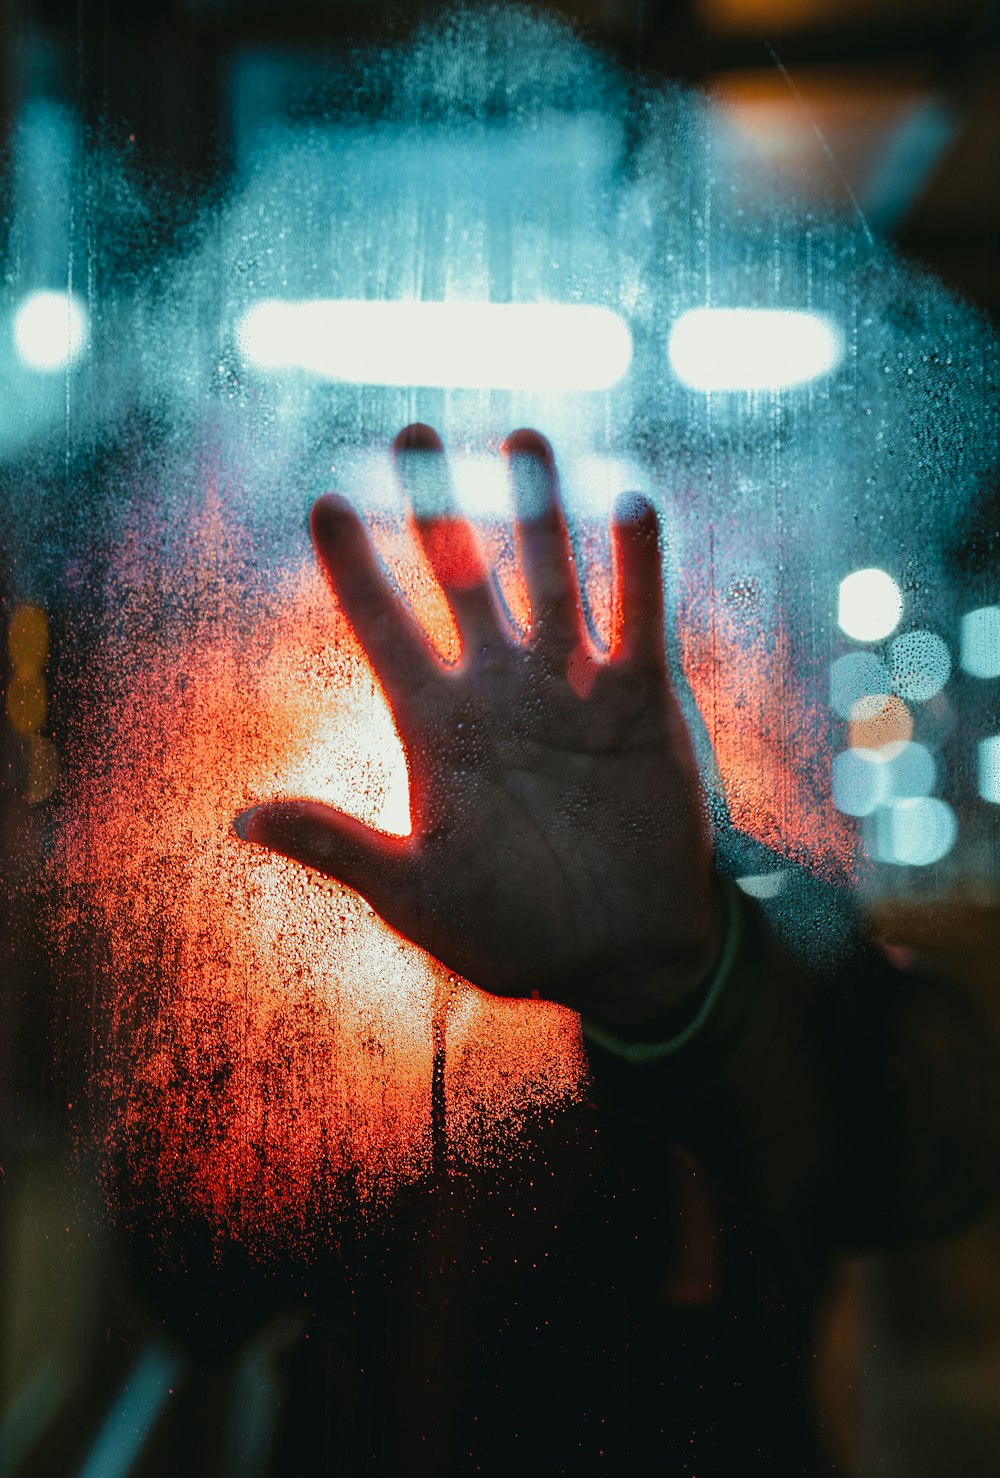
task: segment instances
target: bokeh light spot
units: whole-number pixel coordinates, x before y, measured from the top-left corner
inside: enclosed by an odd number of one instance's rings
[[[924,702],[936,695],[943,688],[951,673],[951,658],[947,645],[941,637],[927,630],[915,630],[896,637],[890,645],[890,660],[894,692],[907,701]]]
[[[845,814],[858,817],[869,815],[888,797],[888,781],[886,760],[874,749],[856,748],[845,751],[835,756],[832,769],[833,799],[837,809]]]
[[[12,665],[16,673],[24,675],[38,671],[45,661],[48,653],[48,622],[44,611],[38,606],[23,602],[15,610],[11,618],[8,630],[8,648]]]
[[[924,744],[908,742],[899,746],[889,745],[882,752],[887,776],[888,788],[893,798],[900,799],[927,796],[933,789],[936,778],[936,766],[933,754]]]
[[[830,703],[835,712],[842,718],[850,718],[855,706],[860,700],[882,696],[882,701],[873,711],[879,711],[888,699],[892,686],[890,674],[886,664],[873,654],[865,652],[846,653],[831,664],[830,685]]]
[[[879,641],[890,635],[900,620],[903,604],[899,586],[885,571],[875,568],[867,568],[853,572],[842,581],[839,588],[838,623],[845,634],[859,641]]]
[[[981,798],[995,804],[1000,804],[1000,735],[994,735],[980,741],[978,745],[978,788]]]
[[[8,714],[12,728],[22,736],[37,733],[45,722],[47,703],[45,683],[40,675],[23,676],[15,674],[10,683],[7,696]]]
[[[583,391],[607,390],[623,377],[632,360],[632,337],[624,320],[611,310],[597,306],[554,303],[494,303],[315,299],[302,302],[267,300],[247,309],[237,326],[237,341],[247,362],[267,370],[304,370],[327,380],[386,386]]]
[[[40,804],[54,792],[58,784],[60,771],[58,750],[50,740],[38,735],[29,735],[26,740],[27,778],[25,792],[25,798],[30,805]]]
[[[911,739],[913,732],[913,718],[907,706],[894,694],[886,700],[879,695],[860,699],[853,707],[847,740],[852,748],[871,749],[904,744]]]
[[[89,332],[89,318],[85,304],[78,295],[63,291],[39,291],[26,296],[14,318],[14,342],[19,358],[29,368],[43,372],[59,371],[74,363],[86,349]]]
[[[759,874],[749,874],[736,879],[737,886],[748,896],[764,901],[780,896],[784,892],[787,882],[788,874],[780,869]]]
[[[971,676],[982,678],[992,678],[1000,676],[1000,606],[992,605],[969,612],[962,618],[960,632],[960,658],[962,669]]]
[[[935,796],[897,800],[877,810],[874,831],[874,849],[877,860],[901,866],[927,866],[939,861],[951,850],[957,835],[957,822],[952,808],[944,801]]]

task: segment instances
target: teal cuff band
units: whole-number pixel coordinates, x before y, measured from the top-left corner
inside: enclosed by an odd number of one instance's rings
[[[612,1026],[581,1015],[581,1027],[587,1040],[631,1064],[646,1065],[661,1061],[682,1050],[703,1030],[723,994],[735,968],[743,938],[743,925],[741,901],[734,885],[727,881],[724,886],[726,914],[725,932],[721,954],[713,972],[703,987],[705,994],[697,1013],[681,1031],[661,1041],[630,1041],[616,1033]]]

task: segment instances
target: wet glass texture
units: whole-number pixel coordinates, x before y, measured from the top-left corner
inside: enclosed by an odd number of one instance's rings
[[[2,421],[12,616],[9,718],[21,741],[28,798],[48,805],[47,869],[59,902],[51,947],[68,963],[81,936],[98,941],[101,981],[93,1026],[101,1107],[89,1127],[117,1148],[141,1139],[144,1169],[205,1213],[251,1238],[303,1209],[328,1177],[373,1194],[427,1166],[435,1012],[447,1021],[448,1152],[475,1159],[498,1152],[528,1107],[580,1091],[576,1024],[561,1011],[492,1001],[456,982],[385,928],[359,897],[277,859],[245,855],[229,819],[254,801],[283,795],[322,798],[387,831],[408,831],[405,757],[382,693],[314,570],[304,518],[315,495],[336,486],[366,513],[388,568],[445,652],[455,640],[446,606],[408,539],[387,446],[406,422],[433,423],[449,447],[461,501],[511,580],[510,502],[498,446],[520,424],[543,428],[557,452],[593,629],[606,640],[611,616],[606,520],[618,492],[641,489],[661,510],[673,607],[675,676],[701,744],[718,820],[823,877],[877,891],[990,867],[991,739],[975,712],[955,721],[956,676],[990,672],[990,605],[966,612],[947,555],[995,461],[995,341],[973,311],[876,240],[863,219],[805,209],[698,94],[637,86],[554,24],[524,16],[456,21],[405,49],[324,65],[247,49],[230,64],[232,183],[175,239],[149,231],[154,212],[170,216],[169,183],[143,181],[120,142],[86,136],[64,101],[25,96],[11,144]],[[42,675],[48,619],[60,624],[68,673],[57,745]]]
[[[410,534],[387,449],[399,428],[417,419],[437,427],[451,456],[458,495],[516,610],[523,608],[500,443],[518,425],[542,429],[556,450],[591,632],[606,644],[613,618],[607,518],[619,492],[642,490],[661,514],[672,673],[694,733],[720,837],[739,836],[731,869],[803,951],[823,947],[823,919],[784,904],[786,879],[805,871],[838,896],[920,898],[997,883],[999,583],[986,555],[958,558],[997,460],[997,342],[985,318],[879,239],[861,215],[802,201],[701,94],[628,76],[556,22],[511,9],[441,21],[404,45],[316,59],[249,43],[228,60],[225,186],[192,207],[178,181],[145,173],[115,121],[95,132],[31,64],[10,136],[0,290],[0,446],[12,807],[23,817],[8,891],[45,899],[29,942],[53,982],[52,1034],[75,1152],[95,1159],[105,1198],[159,1248],[185,1227],[253,1259],[333,1242],[430,1176],[474,1174],[517,1158],[526,1126],[564,1114],[588,1092],[578,1018],[558,1006],[490,998],[393,933],[355,892],[237,841],[232,816],[275,796],[320,798],[391,834],[409,830],[406,756],[381,688],[315,565],[305,522],[315,496],[336,487],[365,515],[386,568],[444,655],[457,650],[450,612]],[[150,1351],[139,1373],[155,1396],[172,1381],[171,1356]]]

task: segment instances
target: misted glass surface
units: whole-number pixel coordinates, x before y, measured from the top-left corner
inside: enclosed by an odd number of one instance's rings
[[[551,18],[508,7],[439,18],[405,42],[315,53],[249,40],[226,58],[221,183],[194,196],[182,171],[152,170],[114,116],[95,129],[48,66],[43,38],[21,49],[5,167],[0,335],[9,843],[11,1108],[5,1130],[15,1183],[35,1162],[70,1164],[75,1273],[116,1334],[101,1374],[81,1383],[65,1350],[89,1348],[83,1312],[53,1356],[34,1332],[9,1354],[10,1384],[44,1440],[50,1407],[74,1435],[54,1472],[268,1472],[280,1447],[289,1474],[339,1451],[345,1473],[395,1470],[372,1426],[414,1433],[415,1471],[492,1471],[489,1439],[464,1468],[434,1443],[497,1420],[484,1397],[426,1396],[421,1383],[479,1309],[503,1364],[504,1328],[533,1324],[536,1383],[564,1348],[524,1289],[618,1382],[628,1353],[588,1309],[567,1239],[613,1242],[615,1187],[646,1151],[596,1152],[579,1018],[559,1005],[488,997],[391,930],[356,892],[238,840],[231,818],[265,799],[314,797],[396,836],[410,830],[406,754],[380,684],[314,561],[306,515],[319,493],[339,488],[365,516],[384,565],[445,658],[458,654],[455,624],[408,525],[388,446],[408,422],[434,425],[448,449],[458,495],[516,617],[526,617],[501,442],[517,426],[538,427],[554,445],[593,640],[606,647],[614,624],[608,518],[620,492],[643,491],[661,515],[671,671],[694,734],[725,867],[805,957],[834,953],[846,905],[995,893],[998,881],[1000,604],[995,535],[981,520],[997,461],[996,338],[983,315],[882,241],[860,211],[824,205],[767,166],[724,109],[677,85],[640,80]],[[204,1398],[206,1368],[226,1394],[212,1435],[179,1437],[173,1407]],[[600,1471],[602,1415],[574,1436],[580,1468],[526,1456],[526,1471]],[[434,1271],[448,1262],[486,1291],[434,1302]],[[643,1180],[639,1261],[665,1214]],[[326,1345],[320,1371],[303,1336],[316,1303]],[[26,1210],[19,1258],[30,1268],[34,1210]],[[703,1339],[719,1360],[730,1336],[722,1322]]]

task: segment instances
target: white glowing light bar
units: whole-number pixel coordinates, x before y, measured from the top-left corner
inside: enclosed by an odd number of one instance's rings
[[[840,582],[837,620],[843,632],[856,640],[866,642],[883,640],[896,628],[901,617],[903,604],[901,592],[896,582],[884,571],[874,568],[855,571]]]
[[[86,306],[78,295],[64,291],[35,291],[24,298],[15,315],[13,329],[15,349],[23,364],[36,371],[52,372],[64,369],[78,359],[88,345],[89,321]]]
[[[545,303],[531,304],[316,299],[303,301],[266,300],[249,309],[240,320],[236,336],[246,360],[263,369],[302,369],[332,381],[391,386],[560,391],[595,391],[609,389],[624,376],[632,360],[632,337],[624,319],[609,309],[593,306]]]
[[[833,322],[821,315],[802,311],[735,308],[699,308],[684,312],[671,329],[667,353],[673,373],[690,389],[706,392],[776,390],[804,384],[834,370],[843,356],[843,338]]]

